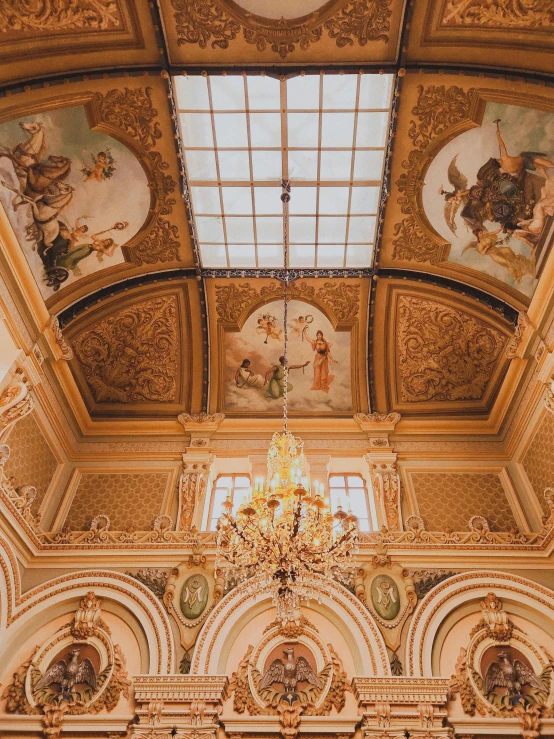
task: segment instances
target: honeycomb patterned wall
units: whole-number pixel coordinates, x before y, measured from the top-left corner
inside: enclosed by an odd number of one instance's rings
[[[494,531],[507,531],[517,526],[499,476],[491,473],[476,474],[472,473],[412,473],[411,478],[417,499],[420,515],[423,519],[428,530],[442,531],[448,528],[459,531],[467,531],[470,518],[476,514],[485,517]]]
[[[88,530],[95,515],[104,514],[110,518],[111,530],[126,530],[131,527],[138,530],[151,530],[154,519],[160,514],[165,492],[170,476],[169,472],[146,472],[142,473],[83,473],[81,477],[67,516],[65,522],[73,530]]]
[[[15,477],[15,485],[33,484],[37,490],[37,495],[33,504],[33,512],[36,513],[46,493],[58,464],[57,460],[36,421],[33,414],[29,414],[20,421],[16,423],[9,435],[7,441],[11,451],[10,458],[4,468],[7,477]]]
[[[554,487],[554,414],[546,412],[522,461],[522,465],[541,504],[545,513],[547,512],[543,494],[546,487]]]

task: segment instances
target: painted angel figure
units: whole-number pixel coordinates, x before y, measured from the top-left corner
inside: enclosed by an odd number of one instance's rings
[[[100,151],[95,155],[91,154],[92,167],[84,162],[80,172],[84,175],[84,181],[94,180],[100,182],[111,178],[115,172],[115,160],[112,155],[110,150],[107,146],[105,151]],[[83,154],[86,150],[86,149],[83,150]]]
[[[475,248],[481,255],[488,256],[495,262],[508,270],[512,276],[517,285],[526,274],[534,276],[535,270],[534,261],[520,254],[516,254],[511,247],[504,245],[499,235],[503,230],[502,226],[492,232],[485,229],[479,229],[474,232],[478,240],[469,242],[463,249],[462,254],[471,248]]]
[[[452,191],[444,191],[442,184],[439,190],[439,194],[444,196],[445,200],[444,214],[445,220],[450,230],[455,234],[457,229],[455,221],[455,217],[461,205],[466,203],[469,194],[468,181],[466,177],[461,173],[456,164],[457,154],[452,160],[448,168],[447,176],[450,183],[455,189]]]
[[[265,336],[264,344],[268,344],[268,339],[272,338],[278,341],[282,341],[283,329],[277,329],[276,325],[277,319],[269,314],[265,314],[258,318],[256,332]]]
[[[303,338],[303,332],[306,327],[311,323],[312,323],[314,319],[312,315],[309,314],[305,316],[300,316],[297,318],[293,318],[288,325],[291,331],[291,334]]]

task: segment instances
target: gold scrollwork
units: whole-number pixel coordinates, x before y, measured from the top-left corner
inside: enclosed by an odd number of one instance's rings
[[[30,3],[26,0],[7,0],[0,5],[0,33],[17,33],[38,31],[42,33],[46,31],[55,32],[82,29],[88,31],[107,30],[122,26],[122,17],[117,0],[83,0],[77,3],[73,0],[40,0]]]

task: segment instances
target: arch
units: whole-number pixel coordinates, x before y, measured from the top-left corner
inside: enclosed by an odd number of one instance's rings
[[[40,585],[21,595],[17,564],[9,547],[0,539],[0,566],[4,576],[0,578],[0,624],[1,642],[0,660],[5,663],[9,658],[10,653],[20,645],[22,636],[33,632],[40,625],[47,622],[53,613],[57,615],[74,610],[75,602],[92,589],[98,597],[117,604],[118,608],[131,613],[140,624],[143,638],[138,641],[146,645],[148,674],[168,674],[173,671],[174,649],[170,621],[159,601],[147,588],[129,576],[119,573],[100,570],[84,571],[63,575]]]
[[[496,571],[475,571],[460,574],[446,580],[433,589],[421,602],[415,612],[407,634],[407,670],[409,675],[417,677],[433,677],[432,655],[434,643],[441,625],[455,610],[463,607],[469,601],[481,600],[492,590],[500,599],[513,600],[530,611],[537,611],[554,622],[554,592],[523,577]]]
[[[385,642],[371,615],[359,600],[338,583],[318,578],[315,600],[310,602],[310,608],[322,614],[340,629],[349,645],[357,673],[361,676],[387,676],[391,674]],[[260,613],[273,607],[270,593],[254,594],[248,592],[248,583],[243,583],[229,593],[216,607],[209,616],[199,634],[190,674],[220,674],[225,672],[227,655],[239,632],[245,628],[250,620]]]

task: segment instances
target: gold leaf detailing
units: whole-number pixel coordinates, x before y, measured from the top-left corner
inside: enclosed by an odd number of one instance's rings
[[[156,144],[157,140],[161,138],[162,134],[159,123],[156,119],[158,112],[152,105],[152,88],[125,88],[124,90],[114,89],[104,94],[96,93],[95,100],[99,107],[101,118],[104,122],[124,131],[127,135],[136,140],[139,145],[146,151],[150,151]]]
[[[240,24],[231,18],[220,5],[212,0],[172,0],[172,6],[177,11],[174,16],[176,22],[177,38],[178,46],[187,43],[197,44],[203,49],[207,47],[209,41],[213,38],[210,44],[212,48],[227,49],[230,41],[235,39],[240,31]]]
[[[487,4],[479,0],[451,0],[445,5],[440,25],[444,27],[460,26],[485,26],[491,28],[522,29],[543,29],[554,25],[554,7],[551,0],[488,0]]]
[[[336,39],[336,43],[339,48],[353,45],[355,39],[360,46],[366,46],[369,41],[383,40],[386,44],[389,39],[387,34],[390,29],[390,18],[392,14],[390,7],[390,0],[379,0],[369,1],[351,0],[341,9],[338,14],[325,22],[324,26],[331,38]]]
[[[216,286],[216,310],[218,315],[223,322],[235,322],[239,319],[246,307],[259,298],[259,293],[247,283],[242,283],[238,285],[231,283],[232,284],[221,286]]]
[[[96,402],[119,402],[123,403],[148,401],[167,402],[175,400],[176,392],[177,352],[178,344],[177,306],[174,295],[137,303],[100,322],[80,335],[74,342],[74,349]]]
[[[481,399],[506,343],[506,337],[499,331],[470,315],[438,302],[413,297],[401,296],[398,305],[398,341],[401,384],[401,401],[408,402],[447,400]]]
[[[400,195],[397,200],[403,213],[409,216],[394,226],[393,241],[393,259],[403,259],[409,261],[439,263],[441,256],[441,246],[422,225],[419,215],[419,208],[418,204],[424,182],[422,170],[430,145],[450,128],[469,118],[471,108],[474,97],[474,89],[465,90],[457,86],[448,87],[431,85],[426,88],[421,84],[418,88],[418,97],[416,105],[412,109],[412,113],[416,118],[411,120],[408,134],[413,143],[413,149],[402,163],[405,172],[401,174],[396,183]]]
[[[68,31],[73,29],[100,30],[105,30],[121,26],[122,19],[118,3],[113,0],[82,0],[78,3],[73,0],[36,0],[32,2],[25,0],[4,0],[0,5],[0,32],[5,33],[10,32],[49,31],[53,32]]]
[[[359,300],[360,284],[343,282],[339,283],[326,282],[323,287],[318,290],[316,296],[320,300],[331,307],[339,321],[351,321],[356,317],[359,309]]]
[[[133,260],[136,265],[162,263],[177,260],[179,252],[178,230],[177,226],[172,224],[164,218],[158,217],[153,228],[150,232],[133,251]]]
[[[228,4],[223,0],[171,0],[174,9],[178,44],[196,44],[203,49],[207,47],[225,49],[241,32],[245,41],[255,46],[260,53],[269,48],[283,59],[298,49],[307,50],[312,44],[321,40],[324,30],[335,40],[338,48],[355,45],[364,46],[370,41],[387,41],[390,28],[391,0],[344,0],[335,13],[336,4],[319,9],[300,19],[282,19],[273,20],[246,12],[237,5]]]

